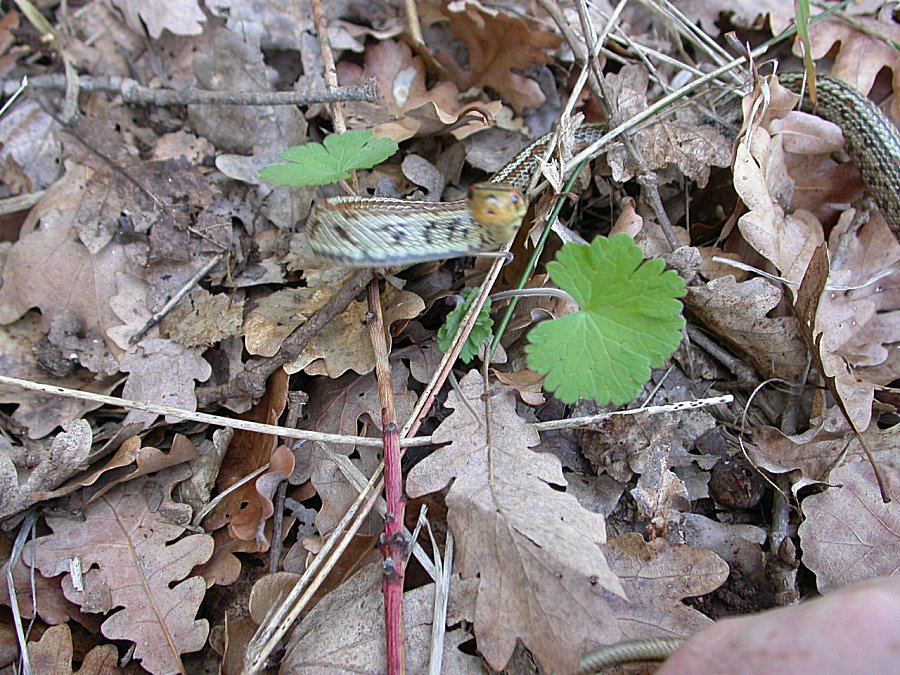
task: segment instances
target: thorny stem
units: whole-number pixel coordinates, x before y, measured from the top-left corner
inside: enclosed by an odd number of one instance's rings
[[[375,355],[375,366],[379,395],[382,406],[382,422],[384,449],[384,478],[387,509],[385,516],[385,526],[381,544],[384,566],[382,584],[385,602],[385,615],[387,643],[387,670],[390,675],[401,675],[405,672],[404,623],[402,610],[405,570],[410,544],[406,539],[404,528],[405,498],[403,494],[399,435],[393,393],[393,384],[389,361],[379,289],[378,278],[373,278],[368,287],[369,331]]]

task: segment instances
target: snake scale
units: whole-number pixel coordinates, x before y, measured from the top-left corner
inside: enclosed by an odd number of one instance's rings
[[[311,249],[319,257],[353,267],[399,265],[464,256],[497,249],[512,238],[519,226],[527,208],[525,193],[538,166],[538,160],[553,138],[552,133],[539,138],[519,153],[487,182],[472,185],[465,200],[441,203],[372,197],[335,196],[315,204],[307,221],[307,234]],[[817,79],[817,105],[814,110],[805,96],[800,108],[837,124],[843,131],[848,152],[859,168],[867,188],[895,235],[900,239],[900,135],[892,122],[866,97],[853,87],[833,77],[820,75]],[[599,139],[608,129],[603,124],[586,124],[575,132],[575,144],[583,147]],[[779,75],[781,84],[798,94],[803,88],[803,74],[790,72]]]

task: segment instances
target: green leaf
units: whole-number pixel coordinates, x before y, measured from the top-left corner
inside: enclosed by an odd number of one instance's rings
[[[684,322],[681,303],[676,299],[686,294],[684,281],[673,271],[664,271],[664,262],[659,259],[644,261],[642,252],[627,235],[619,234],[609,238],[598,237],[591,245],[567,244],[560,251],[555,262],[548,264],[551,277],[558,286],[572,295],[581,307],[581,311],[537,325],[529,334],[526,350],[529,367],[545,376],[545,387],[564,403],[574,403],[579,397],[595,399],[599,404],[625,404],[639,395],[653,368],[662,366],[680,344]]]
[[[276,186],[298,187],[330,184],[349,177],[352,171],[372,168],[397,152],[398,146],[393,140],[385,138],[375,138],[372,131],[353,130],[339,135],[331,135],[324,140],[324,144],[310,143],[290,148],[280,156],[289,163],[268,166],[259,171],[262,179]]]
[[[479,352],[483,343],[492,336],[493,321],[490,315],[491,301],[489,297],[482,308],[460,354],[460,359],[465,363],[469,363]],[[473,288],[464,292],[465,301],[457,306],[446,318],[438,333],[438,343],[441,350],[445,353],[449,351],[452,340],[454,336],[460,328],[461,322],[477,296]]]

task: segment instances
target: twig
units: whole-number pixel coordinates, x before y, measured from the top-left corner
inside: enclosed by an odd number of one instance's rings
[[[286,105],[307,106],[317,103],[329,103],[341,101],[363,101],[374,103],[378,100],[377,86],[374,80],[356,86],[298,91],[277,91],[242,92],[207,90],[190,87],[182,89],[160,89],[147,87],[130,78],[81,76],[78,80],[81,91],[89,92],[112,92],[120,95],[125,103],[138,105],[179,106],[199,104],[216,105],[248,105],[259,106],[270,105],[277,106]],[[66,90],[66,81],[63,75],[47,75],[29,78],[29,88],[49,91]],[[4,96],[10,96],[18,86],[18,81],[4,80],[0,82]]]
[[[381,447],[382,439],[310,431],[229,418],[221,416],[132,400],[19,379],[0,375],[0,384],[15,386],[25,389],[59,395],[65,397],[88,401],[163,415],[224,427],[238,429],[271,435],[279,435],[289,438],[316,441],[325,443],[352,444],[370,447]],[[422,446],[432,444],[430,437],[401,440],[401,447]]]
[[[139,341],[169,313],[193,287],[222,260],[225,254],[220,253],[209,260],[176,292],[162,308],[149,319],[141,329],[130,338],[129,344],[133,345]]]
[[[670,404],[651,406],[628,410],[608,412],[590,416],[580,417],[535,423],[533,427],[539,431],[555,430],[585,426],[601,423],[613,417],[632,416],[643,414],[663,414],[712,406],[729,404],[733,402],[733,396],[729,395],[678,402]]]
[[[365,287],[371,277],[371,270],[359,270],[350,277],[333,297],[305,323],[298,327],[283,343],[276,356],[269,358],[260,357],[249,360],[245,366],[245,370],[225,385],[198,388],[196,392],[198,404],[204,405],[221,400],[244,397],[259,398],[264,394],[267,379],[274,371],[293,360],[301,353],[320,330],[348,307],[350,303]]]
[[[37,510],[33,509],[26,516],[17,535],[13,548],[7,563],[6,573],[9,597],[22,664],[22,675],[31,675],[31,668],[26,637],[22,624],[15,584],[13,576],[15,567],[19,560],[26,540],[34,528],[38,515]]]
[[[376,376],[382,409],[382,424],[384,447],[384,478],[387,507],[384,531],[381,542],[384,569],[382,579],[382,586],[385,602],[385,614],[387,669],[388,675],[402,675],[405,671],[405,651],[403,609],[403,587],[410,542],[405,539],[404,526],[405,500],[403,495],[399,437],[393,393],[393,385],[380,298],[378,278],[373,278],[368,287],[369,332],[375,355]]]

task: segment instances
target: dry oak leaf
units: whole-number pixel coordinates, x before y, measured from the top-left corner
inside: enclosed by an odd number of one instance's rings
[[[385,40],[367,48],[364,60],[364,68],[346,61],[339,62],[337,69],[340,83],[346,85],[364,82],[373,77],[377,81],[380,94],[380,103],[349,102],[344,105],[352,128],[372,128],[378,137],[387,137],[399,142],[415,136],[427,136],[449,131],[459,140],[485,128],[484,114],[467,114],[456,85],[451,82],[441,82],[427,90],[425,65],[421,57],[413,55],[409,45],[392,40]],[[498,101],[479,103],[479,108],[491,115],[499,114],[502,104]]]
[[[201,576],[183,580],[195,566],[206,561],[213,551],[213,539],[207,535],[191,535],[181,539],[185,527],[172,524],[159,512],[151,511],[153,494],[160,488],[168,498],[174,483],[154,487],[148,476],[126,486],[120,486],[83,510],[84,521],[65,518],[46,518],[53,533],[39,538],[33,543],[34,561],[43,576],[52,577],[69,570],[69,559],[79,557],[84,571],[84,592],[75,591],[69,574],[63,580],[63,588],[67,598],[87,611],[113,612],[100,627],[106,638],[135,641],[134,655],[146,670],[155,673],[186,672],[180,654],[202,649],[208,634],[208,621],[194,619],[207,587]],[[91,605],[98,597],[102,601]]]
[[[335,287],[320,287],[316,288],[302,287],[300,288],[285,288],[261,298],[249,312],[244,320],[242,330],[245,342],[245,347],[250,354],[271,357],[277,354],[284,340],[298,327],[303,324],[333,296],[335,291]]]
[[[76,673],[72,668],[73,649],[72,636],[67,624],[50,627],[37,642],[28,642],[29,658],[32,672],[44,675],[71,675]],[[113,675],[121,672],[118,663],[118,651],[115,645],[108,644],[94,646],[81,660],[81,666],[76,675]]]
[[[895,46],[900,40],[900,29],[888,14],[885,19],[859,18],[855,25],[833,17],[818,22],[810,27],[811,55],[813,59],[819,59],[827,55],[832,55],[835,44],[839,45],[830,74],[854,86],[863,93],[870,92],[880,71],[886,67],[893,71],[892,84],[894,95],[891,105],[891,113],[895,119],[900,119],[900,54]],[[799,56],[801,47],[799,42],[795,42],[794,51]],[[884,7],[889,11],[889,2]]]
[[[741,234],[752,247],[775,265],[783,277],[797,283],[802,278],[814,250],[824,239],[822,226],[811,213],[801,210],[787,215],[778,200],[785,195],[789,201],[793,186],[787,177],[783,147],[779,137],[772,137],[763,128],[754,128],[748,150],[747,142],[741,142],[737,147],[734,169],[734,187],[749,210],[738,221]]]
[[[384,615],[384,604],[381,588],[382,563],[377,563],[364,569],[323,598],[300,622],[291,635],[279,673],[354,673],[377,675],[386,671]],[[411,673],[428,673],[433,614],[434,584],[428,584],[404,593],[403,604],[405,627],[404,634],[407,671]],[[480,659],[458,648],[472,636],[461,630],[448,630],[443,645],[443,672],[464,675],[476,675],[484,672]]]
[[[605,540],[604,516],[583,509],[572,495],[558,490],[567,486],[557,457],[528,449],[540,443],[538,432],[516,414],[516,396],[512,388],[495,386],[490,395],[492,446],[488,447],[485,422],[476,423],[455,392],[449,393],[447,406],[455,410],[433,433],[435,443],[448,443],[413,468],[407,480],[407,492],[412,498],[450,487],[446,497],[448,521],[458,543],[458,569],[463,579],[479,578],[474,624],[479,651],[496,671],[504,668],[520,639],[548,671],[576,672],[585,640],[607,641],[616,619],[604,594],[610,592],[625,598],[623,585],[607,563],[601,547]],[[473,369],[461,382],[461,389],[477,412],[484,410],[482,377]]]
[[[882,465],[881,469],[890,488],[892,501],[884,504],[872,468],[868,462],[858,461],[841,467],[831,473],[830,480],[841,487],[833,487],[824,492],[807,497],[802,503],[805,519],[798,529],[803,551],[803,563],[816,574],[818,590],[824,593],[863,579],[900,574],[900,493],[900,469]]]
[[[203,382],[211,376],[211,366],[202,358],[200,349],[189,349],[169,340],[154,338],[144,338],[121,359],[120,370],[131,373],[123,389],[124,398],[194,411],[197,405],[194,380]],[[133,410],[125,417],[124,424],[142,423],[147,427],[158,418],[157,414]],[[178,421],[178,416],[166,416],[168,422]]]
[[[297,358],[284,366],[284,370],[290,374],[303,370],[309,375],[326,375],[330,378],[336,378],[349,370],[362,374],[372,371],[375,365],[375,356],[369,335],[367,323],[368,307],[366,302],[352,301],[345,311],[319,331]],[[424,311],[425,303],[418,295],[398,289],[387,283],[381,297],[388,352],[392,342],[390,327],[396,322],[414,318]]]
[[[108,394],[119,383],[114,380],[98,380],[86,370],[79,370],[65,377],[52,377],[35,360],[36,349],[45,341],[40,314],[32,310],[15,323],[0,327],[0,373],[7,376],[101,394]],[[12,416],[13,420],[26,427],[30,438],[35,439],[44,437],[58,427],[66,427],[89,411],[99,407],[99,403],[78,400],[49,393],[25,391],[18,387],[0,384],[0,403],[18,405]]]
[[[754,464],[773,473],[784,473],[798,468],[806,480],[802,482],[795,481],[794,491],[808,482],[816,481],[833,483],[827,474],[842,456],[845,463],[867,461],[856,434],[851,432],[842,416],[837,418],[832,415],[822,422],[804,433],[788,436],[775,428],[766,426],[758,427],[754,433],[754,445],[747,445],[747,451]],[[871,424],[862,436],[880,465],[888,465],[900,470],[900,436],[895,429],[880,429]]]
[[[243,321],[244,300],[235,298],[231,295],[223,293],[213,295],[204,289],[198,288],[193,291],[179,303],[161,322],[160,330],[175,342],[186,347],[207,347],[225,338],[240,335]]]
[[[67,431],[58,434],[44,456],[26,458],[30,469],[25,467],[23,448],[13,448],[4,437],[0,442],[0,520],[27,508],[40,499],[35,494],[55,488],[84,468],[91,447],[92,435],[90,426],[85,420],[75,420]],[[16,465],[13,458],[20,459],[21,466]]]
[[[519,114],[526,108],[538,109],[546,98],[537,82],[513,71],[523,71],[535,64],[548,63],[552,60],[544,50],[558,48],[564,40],[551,32],[532,29],[525,20],[484,6],[476,2],[462,2],[446,6],[445,12],[450,18],[450,27],[454,34],[467,45],[469,60],[468,68],[461,67],[449,54],[438,54],[437,58],[446,68],[461,90],[489,87],[500,93]]]
[[[108,337],[106,330],[121,323],[110,306],[110,298],[117,293],[117,274],[125,271],[129,263],[123,247],[116,245],[107,246],[97,254],[91,254],[81,241],[71,224],[62,222],[50,227],[44,226],[21,237],[10,250],[3,271],[3,284],[0,290],[0,324],[8,324],[22,316],[29,308],[39,307],[46,330],[57,311],[64,309],[78,317],[87,332],[105,339],[113,353],[122,353]],[[52,188],[43,201],[51,199]]]
[[[708,181],[711,166],[726,167],[731,163],[730,145],[726,139],[711,126],[701,126],[694,115],[686,111],[633,134],[633,138],[649,170],[663,169],[672,163],[686,176],[696,182],[699,187],[705,186]],[[649,79],[648,71],[642,65],[627,65],[618,73],[607,76],[607,80],[614,99],[611,103],[624,122],[648,108],[646,96]],[[640,169],[622,144],[616,144],[608,151],[608,160],[614,179],[619,182],[629,181]]]
[[[176,433],[169,453],[150,446],[141,447],[141,439],[138,435],[127,439],[104,465],[95,471],[51,492],[34,495],[42,500],[56,498],[83,488],[82,498],[86,504],[94,501],[117,485],[166,468],[195,459],[199,456],[196,446],[186,437]]]
[[[710,619],[700,612],[683,604],[682,599],[711,593],[724,583],[729,573],[728,564],[713,552],[702,548],[673,544],[661,538],[646,542],[638,533],[629,533],[612,539],[602,546],[611,567],[622,581],[628,600],[600,589],[592,591],[603,594],[616,618],[620,632],[618,636],[611,632],[599,644],[607,644],[623,639],[638,639],[654,637],[688,637],[711,623]]]
[[[196,0],[170,0],[164,3],[160,3],[153,0],[113,0],[113,4],[121,11],[128,26],[140,35],[146,30],[151,38],[158,39],[166,29],[175,36],[198,35],[203,32],[203,23],[206,17]]]
[[[718,23],[720,14],[728,14],[730,22],[737,26],[760,29],[768,16],[772,34],[777,35],[790,25],[795,18],[793,5],[776,0],[682,0],[678,5],[678,9],[691,21],[703,26],[704,30],[711,35],[717,35],[721,32]]]
[[[768,317],[769,312],[781,301],[782,292],[770,282],[760,277],[738,284],[731,275],[710,281],[706,286],[690,287],[684,301],[687,308],[718,338],[749,357],[757,369],[768,377],[778,377],[791,380],[803,373],[807,367],[807,350],[800,333],[800,324],[794,316]]]

